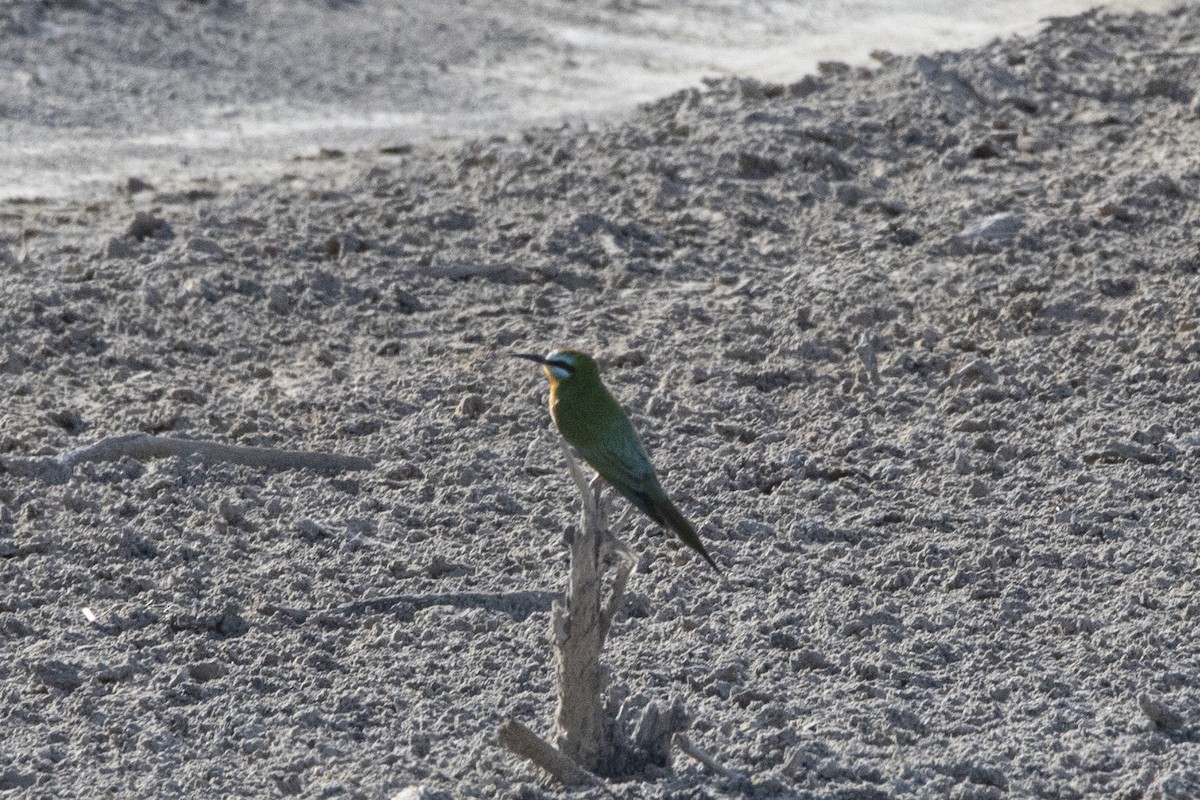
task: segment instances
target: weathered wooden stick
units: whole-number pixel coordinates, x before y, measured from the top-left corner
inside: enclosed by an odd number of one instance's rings
[[[609,506],[604,500],[602,482],[589,482],[568,446],[564,443],[564,455],[581,497],[582,505],[579,528],[570,538],[570,572],[565,602],[558,602],[553,606],[551,624],[555,647],[555,666],[558,700],[556,713],[555,740],[559,749],[586,769],[594,770],[614,754],[617,724],[604,705],[609,676],[599,657],[624,592],[633,563],[631,556],[622,556],[608,598],[604,597],[603,576],[607,568],[604,558],[613,551],[628,554],[628,549],[615,544],[607,525]]]
[[[617,541],[608,528],[612,500],[604,492],[604,483],[598,477],[590,482],[567,444],[563,444],[566,461],[582,502],[579,528],[565,534],[570,553],[570,568],[566,596],[552,604],[551,622],[557,690],[554,747],[516,721],[505,719],[496,741],[520,756],[532,761],[565,784],[598,783],[593,771],[616,758],[617,746],[617,722],[605,704],[609,673],[600,661],[600,654],[620,604],[636,559],[626,545]],[[603,576],[611,566],[606,562],[610,554],[617,554],[616,574],[605,598]]]
[[[375,463],[365,458],[327,453],[224,444],[210,441],[165,437],[141,433],[132,433],[108,437],[90,445],[65,452],[56,457],[11,457],[0,459],[0,466],[14,474],[53,480],[66,480],[77,465],[86,462],[118,460],[126,456],[140,461],[177,456],[197,455],[209,460],[267,469],[310,469],[320,471],[337,471],[371,469]]]
[[[604,637],[606,637],[614,619],[619,610],[628,582],[629,577],[633,568],[636,564],[636,558],[628,547],[622,542],[618,542],[614,539],[609,540],[617,546],[614,548],[620,559],[617,568],[617,572],[614,578],[607,603],[601,614],[601,623]]]
[[[576,762],[542,739],[520,722],[510,718],[505,718],[500,725],[497,735],[497,743],[509,750],[518,756],[530,761],[565,785],[598,785],[602,783],[599,778],[579,766]]]
[[[302,621],[311,616],[322,617],[361,613],[369,611],[384,612],[398,605],[406,605],[418,610],[443,605],[464,608],[487,608],[511,614],[516,618],[523,619],[533,612],[549,610],[554,594],[550,592],[519,591],[499,593],[464,592],[421,594],[395,594],[366,598],[340,605],[324,608],[310,608],[286,607],[268,603],[263,606],[264,611],[280,613]]]

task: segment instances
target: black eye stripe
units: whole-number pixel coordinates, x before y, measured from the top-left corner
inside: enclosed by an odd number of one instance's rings
[[[550,366],[559,368],[565,371],[569,374],[573,374],[575,370],[572,364],[571,364],[565,360],[559,359],[552,359],[548,362]]]

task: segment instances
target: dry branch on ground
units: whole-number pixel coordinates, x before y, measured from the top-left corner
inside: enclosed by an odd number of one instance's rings
[[[49,482],[66,481],[75,467],[81,463],[119,460],[126,457],[144,461],[162,458],[196,456],[206,460],[267,469],[310,469],[323,472],[370,469],[375,464],[367,458],[327,453],[218,443],[210,441],[166,437],[140,433],[131,433],[108,437],[90,445],[71,450],[56,456],[0,457],[0,466],[3,470],[22,477],[36,477]]]

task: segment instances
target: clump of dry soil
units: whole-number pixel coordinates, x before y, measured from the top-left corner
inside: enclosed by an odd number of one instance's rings
[[[365,174],[168,194],[149,190],[98,202],[4,205],[0,454],[51,455],[125,430],[369,456],[380,464],[367,472],[266,471],[191,458],[82,464],[65,482],[0,474],[0,790],[34,795],[386,797],[412,784],[444,797],[602,796],[547,788],[491,740],[506,714],[545,730],[553,697],[545,623],[565,572],[561,532],[574,521],[574,493],[547,425],[542,377],[508,353],[571,345],[599,354],[610,386],[632,412],[670,491],[728,570],[727,585],[672,539],[640,522],[628,535],[642,559],[608,657],[629,708],[679,697],[693,717],[692,738],[745,778],[715,778],[681,757],[672,772],[613,787],[617,797],[1185,797],[1199,794],[1200,311],[1200,10],[1158,16],[1087,16],[1052,22],[1040,36],[854,69],[835,66],[787,87],[729,80],[661,100],[624,125],[553,130],[383,156]],[[399,593],[391,603],[318,611]]]

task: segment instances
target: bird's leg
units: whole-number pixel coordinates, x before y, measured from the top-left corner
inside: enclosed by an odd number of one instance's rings
[[[611,527],[609,521],[612,515],[613,501],[613,495],[611,492],[605,493],[604,489],[607,485],[598,474],[590,484],[595,494],[595,499],[601,525],[606,531],[611,531]]]
[[[600,506],[602,493],[606,483],[601,475],[598,472],[591,480],[588,485],[594,494],[594,497],[598,507]]]
[[[604,561],[611,554],[617,554],[619,571],[628,572],[627,564],[636,563],[636,558],[628,546],[616,537],[616,532],[624,523],[634,506],[628,504],[616,522],[612,521],[615,492],[604,492],[609,484],[597,473],[587,485],[594,493],[597,520],[601,539],[599,543],[600,561]]]

